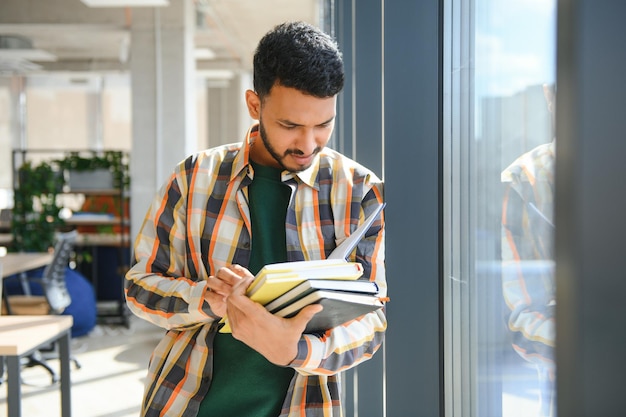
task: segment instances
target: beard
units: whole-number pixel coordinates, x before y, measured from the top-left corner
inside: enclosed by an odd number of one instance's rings
[[[282,169],[294,173],[300,172],[305,170],[309,168],[310,164],[305,166],[291,167],[286,166],[284,161],[287,156],[291,154],[302,156],[304,156],[304,152],[298,149],[287,149],[282,156],[279,154],[272,145],[270,140],[265,129],[264,124],[262,118],[260,118],[259,123],[259,135],[262,141],[265,148],[272,157],[278,164]],[[317,146],[313,153],[315,155],[321,151],[321,147]]]

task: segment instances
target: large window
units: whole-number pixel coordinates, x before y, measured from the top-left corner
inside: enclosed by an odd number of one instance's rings
[[[466,416],[542,417],[555,415],[554,319],[555,293],[553,258],[553,166],[555,150],[553,120],[555,88],[556,0],[451,0],[445,5],[446,49],[444,53],[446,100],[444,108],[446,179],[446,282],[445,286],[447,337],[446,355],[447,375],[446,416]]]
[[[88,149],[101,150],[112,149],[130,152],[132,147],[132,123],[130,73],[114,73],[102,74],[61,72],[23,75],[0,75],[0,209],[13,207],[12,192],[13,184],[12,149],[58,150],[60,156],[64,151]],[[208,148],[209,136],[209,104],[214,108],[222,108],[226,96],[227,80],[221,83],[198,77],[196,81],[196,107],[198,114],[198,149]],[[215,137],[228,138],[233,136],[225,133],[223,110],[214,118],[211,132]],[[29,156],[34,162],[50,158],[51,154],[45,155]]]
[[[26,76],[0,76],[0,109],[5,117],[0,117],[0,146],[1,151],[0,178],[0,209],[13,206],[12,188],[13,186],[12,149],[34,149],[59,150],[59,156],[62,151],[76,149],[116,149],[131,151],[131,126],[130,95],[128,75],[120,74],[96,75],[84,73],[58,73],[56,74],[33,74]],[[40,155],[32,158],[34,162],[51,157]]]

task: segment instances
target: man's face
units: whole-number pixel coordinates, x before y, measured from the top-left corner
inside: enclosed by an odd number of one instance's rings
[[[255,141],[251,149],[251,159],[260,164],[277,167],[294,172],[298,172],[306,169],[311,166],[314,158],[329,141],[334,125],[336,98],[320,98],[304,94],[296,89],[275,85],[262,102],[254,92],[249,91],[245,94],[251,117],[260,121],[260,141]]]

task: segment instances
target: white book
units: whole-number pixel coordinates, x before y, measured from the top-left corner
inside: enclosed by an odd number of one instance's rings
[[[379,309],[383,307],[383,301],[377,295],[367,294],[348,293],[341,291],[333,291],[317,290],[281,309],[274,314],[280,317],[291,317],[295,315],[303,308],[311,304],[322,304],[323,310],[314,315],[306,326],[305,333],[319,333],[348,322],[368,313]]]
[[[375,282],[360,280],[352,280],[348,281],[340,280],[308,279],[285,293],[271,302],[265,305],[266,309],[273,313],[280,309],[285,307],[290,304],[317,290],[340,291],[354,293],[373,294],[377,294],[379,289]]]

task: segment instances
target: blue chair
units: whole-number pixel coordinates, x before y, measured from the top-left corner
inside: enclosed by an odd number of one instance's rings
[[[72,272],[68,267],[69,260],[77,237],[77,230],[57,234],[53,259],[51,263],[43,269],[43,274],[31,276],[21,275],[19,279],[24,294],[8,294],[5,299],[10,307],[11,314],[24,315],[41,314],[51,314],[55,315],[68,314],[73,310],[72,293],[77,286],[68,288],[68,279]],[[95,326],[96,314],[95,298],[90,284],[82,281],[73,279],[73,283],[80,284],[81,291],[91,293],[91,298],[86,294],[77,297],[77,301],[87,302],[86,309],[82,315],[79,311],[75,316],[80,320],[86,319],[91,323],[87,323],[88,331]],[[29,356],[25,366],[43,366],[51,375],[53,383],[58,381],[58,376],[45,360],[50,358],[38,351]],[[78,369],[80,364],[74,357],[70,358]],[[51,346],[48,352],[54,352],[57,346]]]

